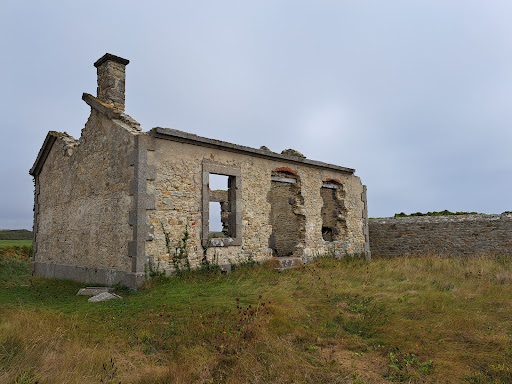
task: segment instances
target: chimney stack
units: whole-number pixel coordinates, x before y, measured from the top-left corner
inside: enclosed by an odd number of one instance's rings
[[[107,53],[93,64],[97,69],[97,98],[103,102],[114,107],[115,108],[124,112],[125,106],[125,68],[129,61],[129,60]]]

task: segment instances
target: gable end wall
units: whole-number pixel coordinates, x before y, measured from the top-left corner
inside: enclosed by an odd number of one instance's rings
[[[33,273],[47,277],[65,278],[90,283],[114,284],[120,282],[129,286],[133,285],[132,263],[128,253],[128,244],[133,238],[133,231],[129,224],[129,213],[133,205],[133,198],[130,194],[130,183],[134,177],[134,167],[130,165],[130,154],[135,148],[135,135],[128,131],[121,121],[112,120],[93,109],[80,139],[75,141],[67,136],[59,136],[53,145],[39,172],[34,175],[36,183],[34,236],[36,240],[33,258]]]

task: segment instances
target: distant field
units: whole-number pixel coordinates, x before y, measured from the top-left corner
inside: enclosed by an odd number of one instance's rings
[[[22,230],[0,230],[0,240],[31,240],[32,238],[32,232],[28,230],[24,229],[20,229]]]
[[[20,247],[27,246],[29,247],[32,246],[32,240],[0,240],[0,250],[10,246],[16,246]]]

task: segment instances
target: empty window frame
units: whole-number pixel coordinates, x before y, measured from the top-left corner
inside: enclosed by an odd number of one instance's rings
[[[231,237],[229,226],[229,220],[231,211],[228,194],[228,190],[229,176],[224,175],[220,175],[209,173],[209,201],[209,238]]]
[[[203,166],[202,209],[202,240],[203,246],[228,246],[241,245],[242,234],[241,215],[241,174],[240,167],[225,165],[205,160]],[[220,203],[220,219],[222,226],[222,231],[210,231],[210,203]],[[227,184],[226,189],[215,189],[224,186],[226,181],[222,181],[223,185],[219,186],[219,181],[223,179],[227,180]]]
[[[229,236],[226,226],[226,223],[222,221],[222,215],[230,212],[222,211],[221,202],[214,202],[210,201],[209,206],[209,237],[225,237]]]

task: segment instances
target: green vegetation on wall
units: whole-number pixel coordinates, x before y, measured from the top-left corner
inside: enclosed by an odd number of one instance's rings
[[[23,248],[29,249],[27,248],[32,248],[32,240],[0,240],[0,252],[1,252],[6,249],[11,248],[16,248],[14,249]]]

